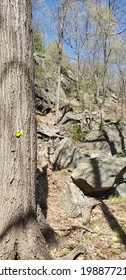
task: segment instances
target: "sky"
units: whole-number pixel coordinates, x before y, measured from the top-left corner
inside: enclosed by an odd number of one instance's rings
[[[53,25],[52,24],[51,20],[48,20],[46,10],[46,5],[50,7],[51,10],[54,11],[55,11],[55,7],[57,4],[59,0],[45,0],[45,6],[41,4],[39,5],[33,5],[33,23],[36,17],[37,19],[37,23],[34,23],[38,25],[38,30],[43,32],[44,31],[43,27],[44,25],[45,30],[44,34],[45,38],[45,45],[46,45],[51,41],[56,39],[57,35],[56,33],[55,35],[54,29],[55,29]],[[64,50],[66,54],[67,55],[72,58],[75,56],[74,52],[72,50],[69,46],[64,43]],[[35,2],[36,4],[36,0],[32,0]],[[42,0],[37,0],[40,1]]]
[[[51,17],[46,15],[48,15],[48,14],[45,7],[47,5],[47,6],[51,7],[51,10],[55,11],[55,8],[56,4],[61,0],[45,0],[46,5],[45,4],[45,6],[44,6],[41,4],[35,7],[33,5],[33,22],[37,17],[37,24],[40,31],[43,31],[43,25],[45,29],[45,44],[46,44],[50,43],[48,42],[56,38],[56,32],[54,32],[54,26],[53,21],[50,20]],[[119,26],[117,30],[118,32],[122,32],[125,28],[126,30],[126,0],[114,0],[114,4],[117,4],[117,8],[116,13],[118,16],[119,22],[120,22]],[[72,50],[68,45],[64,44],[64,48],[68,55],[73,57],[74,54]],[[36,0],[31,0],[35,3],[38,1]],[[108,3],[109,0],[103,0]],[[122,34],[125,36],[126,36],[126,32]],[[120,14],[122,15],[123,12],[123,16],[121,17],[120,18]],[[41,2],[43,0],[37,0]]]

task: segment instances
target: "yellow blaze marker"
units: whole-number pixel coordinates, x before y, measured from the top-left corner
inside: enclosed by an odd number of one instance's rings
[[[23,133],[23,131],[22,130],[18,130],[16,133],[16,137],[19,138]]]

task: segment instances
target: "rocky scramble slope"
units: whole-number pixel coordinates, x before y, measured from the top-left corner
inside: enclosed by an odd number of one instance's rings
[[[87,205],[93,205],[88,212],[89,216],[87,221],[84,221],[82,214],[72,215],[73,211],[70,212],[61,206],[60,201],[60,195],[63,187],[69,175],[69,170],[67,169],[56,171],[52,171],[52,166],[45,159],[42,153],[39,153],[38,167],[41,172],[42,170],[40,184],[46,194],[46,198],[44,198],[44,205],[42,200],[42,204],[40,204],[42,211],[46,218],[46,229],[44,232],[47,243],[54,258],[64,257],[80,244],[86,245],[86,251],[79,255],[78,259],[118,259],[122,260],[126,258],[126,225],[125,221],[126,215],[126,200],[125,198],[110,196],[109,199],[105,199],[98,198],[97,200],[92,198],[89,199],[90,203]],[[38,219],[41,227],[41,212],[39,208]]]
[[[104,109],[104,113],[101,127],[100,109],[93,98],[92,103],[88,94],[85,99],[79,100],[72,95],[68,95],[68,92],[74,92],[74,80],[67,72],[67,76],[62,75],[61,83],[60,106],[59,120],[57,125],[55,121],[56,87],[56,81],[46,74],[43,79],[36,80],[36,106],[38,163],[36,191],[36,200],[38,207],[38,220],[43,234],[54,258],[66,257],[70,258],[91,259],[126,259],[126,226],[125,222],[126,214],[126,208],[125,204],[126,198],[126,122],[121,120],[121,107],[117,98],[113,97],[112,92],[105,96]],[[67,255],[72,251],[72,255]]]
[[[74,140],[69,134],[69,129],[67,133],[63,133],[63,125],[66,130],[65,124],[54,125],[55,119],[55,112],[51,112],[44,116],[37,115],[38,127],[38,175],[37,173],[38,182],[36,190],[38,205],[38,219],[41,227],[43,219],[41,211],[46,218],[46,231],[44,228],[44,235],[54,258],[64,257],[80,244],[84,244],[86,248],[83,253],[79,253],[79,259],[126,259],[126,254],[125,250],[126,246],[126,232],[125,215],[126,208],[125,204],[126,198],[126,185],[125,181],[126,177],[125,169],[126,163],[126,159],[123,155],[122,144],[120,136],[116,130],[114,131],[115,124],[107,125],[107,134],[109,138],[109,142],[104,138],[104,134],[99,135],[99,130],[89,131],[86,136],[87,139],[82,141]],[[111,144],[116,148],[116,154],[112,155]],[[79,176],[76,171],[79,165]],[[123,145],[125,145],[125,137],[123,137]],[[89,163],[93,161],[93,168]],[[95,185],[98,181],[99,185]],[[113,131],[110,127],[113,126]]]

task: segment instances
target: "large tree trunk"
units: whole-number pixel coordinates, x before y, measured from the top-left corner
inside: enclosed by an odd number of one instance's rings
[[[32,44],[31,13],[31,0],[1,0],[0,3],[0,158],[0,243],[0,259],[49,259],[50,257],[44,239],[41,234],[38,226],[36,217],[35,194],[35,182],[36,160],[36,135],[34,99],[34,82],[33,67]],[[22,130],[23,134],[19,133],[19,137],[15,137],[18,130]]]

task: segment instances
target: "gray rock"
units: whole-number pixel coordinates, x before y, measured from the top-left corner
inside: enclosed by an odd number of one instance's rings
[[[86,139],[87,143],[84,143],[85,150],[86,149],[90,151],[90,150],[94,150],[100,154],[105,154],[108,156],[114,155],[118,153],[123,153],[125,152],[126,142],[124,135],[125,135],[125,128],[123,132],[119,125],[113,122],[110,123],[112,124],[105,125],[103,131],[94,130],[88,133],[86,137]]]
[[[35,85],[35,98],[36,112],[42,114],[40,115],[45,115],[51,108],[51,103],[49,99],[45,90],[37,85]]]
[[[60,193],[59,199],[58,203],[59,202],[61,208],[65,209],[65,211],[69,212],[70,216],[72,217],[76,217],[81,214],[82,214],[84,205],[87,204],[88,199],[82,192],[75,184],[71,182],[72,183],[67,182],[69,183],[65,183],[65,185],[62,189]]]
[[[44,56],[38,54],[38,52],[37,54],[35,51],[33,55],[35,64],[44,66]]]
[[[47,125],[43,122],[41,121],[42,122],[37,122],[37,133],[40,133],[49,137],[53,137],[57,138],[58,137],[62,138],[62,136],[58,135],[58,130],[54,129],[54,127]]]
[[[52,155],[51,163],[56,166],[59,166],[61,168],[65,168],[72,162],[75,149],[76,149],[72,143],[70,139],[66,138],[62,140],[61,140],[53,156]]]
[[[86,157],[87,158],[84,153],[84,151],[82,151],[74,146],[74,145],[71,140],[71,139],[66,138],[60,141],[54,141],[54,145],[55,145],[54,149],[54,153],[52,157],[51,158],[51,163],[56,166],[61,168],[65,168],[69,166],[69,165],[73,163],[76,166],[78,163],[86,161]],[[46,150],[46,154],[47,156],[47,152]]]
[[[74,183],[86,194],[96,191],[104,190],[108,190],[114,187],[116,182],[117,175],[119,174],[121,169],[126,165],[126,158],[125,158],[106,157],[108,158],[95,158],[87,159],[85,163],[82,163],[78,165],[71,175],[72,178]],[[119,181],[118,179],[118,183],[119,185]]]
[[[126,183],[121,183],[123,184],[119,184],[116,188],[116,192],[120,197],[125,198],[126,198]]]
[[[100,134],[102,134],[97,130],[91,130],[93,131],[89,132],[85,138],[87,141],[91,142],[95,141],[99,139],[104,139],[104,138],[102,135],[100,138]]]
[[[35,88],[35,95],[36,111],[43,115],[44,114],[48,113],[50,110],[51,109],[53,108],[57,101],[56,91],[57,89],[57,85],[55,81],[55,80],[52,79],[52,76],[50,79],[47,75],[47,77],[44,76],[44,79],[41,80],[41,83],[40,81],[36,81]],[[60,107],[66,106],[64,105],[67,104],[67,101],[65,93],[63,89],[61,87],[60,98]]]
[[[89,159],[89,155],[88,157],[84,152],[85,151],[78,148],[76,148],[74,152],[73,158],[72,162],[76,165],[84,162],[88,159]]]
[[[67,112],[62,119],[60,123],[63,124],[64,124],[68,121],[76,121],[81,122],[79,121],[83,120],[84,116],[81,112],[81,115],[80,113],[76,114],[78,113],[68,112]]]
[[[44,152],[45,159],[46,157],[50,163],[51,161],[52,155],[54,154],[54,150],[53,147],[47,147]]]

